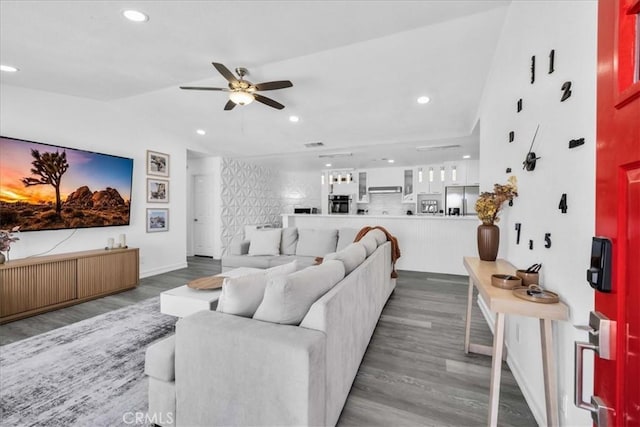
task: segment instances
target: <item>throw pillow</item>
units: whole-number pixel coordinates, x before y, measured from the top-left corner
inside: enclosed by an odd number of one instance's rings
[[[279,255],[280,253],[281,229],[268,229],[254,232],[251,238],[248,254],[249,256],[270,255]]]
[[[280,266],[270,268],[261,272],[249,275],[232,278],[225,278],[216,310],[224,313],[247,317],[252,317],[262,301],[266,286],[269,280],[295,272],[297,268],[297,260]]]
[[[381,230],[379,229],[372,229],[364,236],[368,236],[370,235],[374,237],[377,242],[378,246],[386,242],[387,240],[386,234]]]
[[[336,229],[298,229],[298,241],[296,249],[296,255],[301,256],[310,256],[314,257],[319,256],[323,256],[328,253],[336,251],[337,238],[338,238]]]
[[[376,250],[378,246],[377,242],[374,237],[368,234],[359,241],[365,248],[366,252],[366,257],[368,257]]]
[[[282,229],[282,235],[280,252],[284,255],[295,255],[296,251],[296,247],[298,239],[298,229],[295,227],[288,227]]]
[[[346,275],[350,274],[356,268],[365,260],[367,256],[365,246],[360,242],[351,244],[339,252],[328,254],[324,257],[323,263],[329,260],[336,260],[341,261],[344,265]]]
[[[265,290],[264,297],[253,318],[259,320],[276,323],[294,325],[299,325],[313,303],[339,282],[344,277],[345,271],[343,263],[336,260],[328,260],[317,266],[312,266],[286,276],[281,276],[269,281]]]

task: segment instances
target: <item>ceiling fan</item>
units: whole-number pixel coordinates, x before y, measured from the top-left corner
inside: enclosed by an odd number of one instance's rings
[[[254,84],[244,78],[248,73],[247,68],[239,67],[235,69],[239,79],[235,77],[231,71],[224,64],[212,62],[212,64],[218,71],[228,82],[228,88],[179,86],[183,90],[196,90],[219,91],[229,92],[229,100],[225,105],[224,110],[231,110],[237,105],[246,105],[254,101],[254,100],[269,106],[281,110],[285,106],[274,100],[259,94],[255,92],[287,88],[293,86],[292,82],[288,80],[274,81]]]

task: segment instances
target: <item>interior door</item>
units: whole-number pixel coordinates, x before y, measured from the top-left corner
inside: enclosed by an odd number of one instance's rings
[[[596,188],[596,234],[612,240],[611,293],[595,292],[595,309],[616,323],[617,336],[613,340],[615,348],[614,361],[595,357],[594,392],[614,411],[609,411],[609,426],[640,426],[640,197],[640,40],[639,27],[640,0],[600,0],[598,16],[598,42]]]
[[[193,205],[194,209],[193,228],[194,255],[199,256],[213,256],[213,227],[214,223],[213,208],[213,176],[209,175],[193,175]]]

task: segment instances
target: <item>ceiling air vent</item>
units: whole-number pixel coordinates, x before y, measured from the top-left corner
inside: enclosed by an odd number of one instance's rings
[[[433,145],[429,146],[420,146],[416,147],[417,152],[418,151],[434,151],[452,149],[461,147],[461,145]]]
[[[311,142],[309,143],[304,143],[305,147],[309,148],[313,148],[325,146],[323,142]]]
[[[350,152],[341,152],[339,153],[333,153],[321,154],[317,157],[322,158],[333,158],[344,157],[348,157],[352,156],[352,153]]]

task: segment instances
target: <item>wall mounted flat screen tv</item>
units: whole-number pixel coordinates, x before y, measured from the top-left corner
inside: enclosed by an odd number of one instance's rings
[[[0,227],[5,230],[19,225],[21,231],[52,230],[129,225],[133,167],[133,159],[5,137],[0,137]]]

